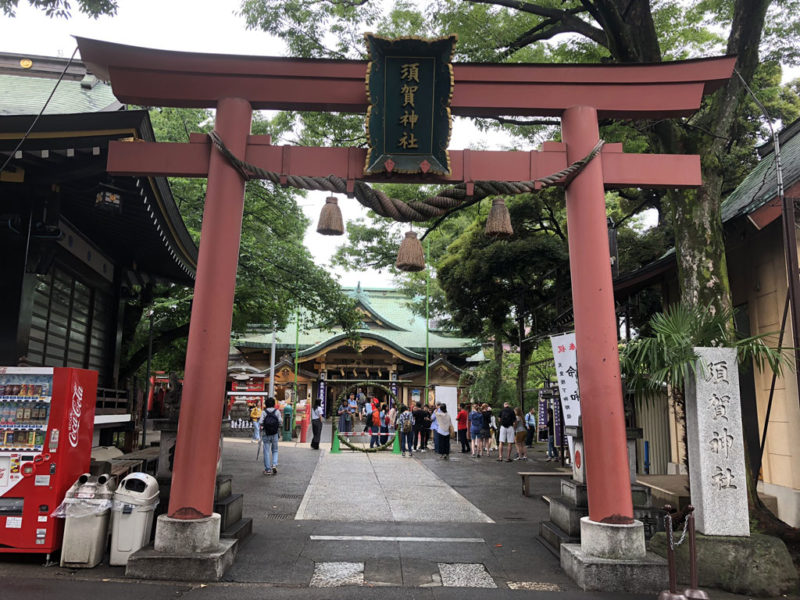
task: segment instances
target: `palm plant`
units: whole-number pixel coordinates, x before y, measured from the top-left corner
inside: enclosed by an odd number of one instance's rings
[[[663,312],[654,314],[648,322],[654,335],[636,339],[623,345],[620,354],[621,368],[629,389],[636,391],[655,391],[667,386],[676,394],[682,395],[685,377],[694,373],[699,357],[694,351],[694,347],[730,347],[736,349],[738,362],[742,365],[754,364],[760,371],[767,367],[780,376],[783,366],[792,366],[791,358],[780,348],[772,348],[764,341],[771,333],[745,337],[740,335],[733,329],[733,311],[729,310],[714,312],[705,307],[676,304],[669,307]]]
[[[672,395],[678,420],[685,417],[684,380],[697,369],[699,356],[694,352],[695,347],[731,347],[736,349],[739,364],[744,366],[754,364],[760,371],[767,367],[779,376],[784,366],[792,367],[794,357],[785,351],[792,349],[770,347],[764,340],[774,334],[769,333],[746,337],[739,335],[733,327],[733,311],[714,312],[705,307],[678,304],[668,307],[664,312],[654,314],[648,322],[654,335],[636,339],[623,345],[620,352],[621,369],[629,390],[636,392],[657,391],[667,388]],[[797,532],[776,519],[759,500],[750,470],[749,454],[759,449],[748,448],[745,437],[745,447],[749,502],[751,513],[762,529],[780,536],[785,540],[796,537]],[[688,451],[683,454],[688,460]]]

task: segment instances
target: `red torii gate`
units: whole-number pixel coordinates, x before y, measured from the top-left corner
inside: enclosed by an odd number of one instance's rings
[[[252,109],[364,112],[368,108],[364,82],[367,62],[201,54],[154,50],[78,38],[82,58],[94,74],[110,82],[119,101],[154,106],[217,108],[215,130],[231,152],[255,166],[284,175],[339,176],[348,180],[348,191],[355,180],[384,181],[386,177],[363,177],[364,149],[274,147],[267,136],[250,136]],[[563,143],[546,143],[540,152],[451,152],[451,176],[392,176],[392,182],[445,182],[491,180],[528,181],[559,170],[588,154],[599,140],[599,118],[643,119],[688,116],[699,108],[703,96],[722,86],[732,73],[735,57],[640,65],[455,64],[452,114],[464,116],[561,116]],[[595,522],[629,523],[633,520],[610,260],[607,239],[604,189],[610,187],[696,187],[702,184],[698,155],[625,155],[620,144],[609,144],[566,188],[569,247],[585,448],[590,519]],[[114,174],[209,177],[187,351],[185,378],[168,514],[171,519],[202,519],[212,515],[219,430],[221,425],[220,394],[224,387],[244,196],[244,180],[204,135],[192,135],[189,144],[141,143],[111,143],[108,170]]]

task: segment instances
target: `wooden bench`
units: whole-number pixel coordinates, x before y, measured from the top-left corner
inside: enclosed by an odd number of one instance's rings
[[[142,460],[127,460],[122,458],[111,460],[111,470],[109,474],[116,479],[117,486],[121,482],[124,477],[133,472],[136,472],[140,470],[142,465]]]
[[[518,474],[522,480],[522,494],[526,496],[531,496],[530,483],[534,477],[571,477],[573,472],[569,471],[560,471],[552,472],[554,471],[538,472],[518,472]]]

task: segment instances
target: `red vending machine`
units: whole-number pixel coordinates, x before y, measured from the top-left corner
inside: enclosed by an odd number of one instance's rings
[[[89,471],[90,464],[98,375],[96,371],[69,368],[25,367],[0,367],[0,552],[29,553],[50,553],[61,547],[64,519],[50,516],[62,501],[67,490],[81,474]]]

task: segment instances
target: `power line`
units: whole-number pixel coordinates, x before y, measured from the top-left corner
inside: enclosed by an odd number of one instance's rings
[[[77,45],[69,60],[60,75],[43,106],[17,145],[0,168],[0,173],[5,169],[27,138],[35,126],[53,97],[59,85],[73,61],[78,51]]]

